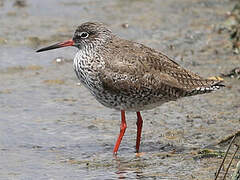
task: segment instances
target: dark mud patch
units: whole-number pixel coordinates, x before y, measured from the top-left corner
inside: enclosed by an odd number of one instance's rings
[[[222,30],[226,30],[229,34],[230,39],[232,43],[232,47],[233,51],[235,54],[239,54],[240,42],[240,1],[236,1],[236,3],[232,10],[228,13],[227,12],[227,17],[225,21],[223,22],[222,27],[221,29],[220,27],[220,33]]]
[[[226,77],[240,79],[240,67],[237,67],[231,70],[231,71],[227,73],[221,74],[221,77]]]

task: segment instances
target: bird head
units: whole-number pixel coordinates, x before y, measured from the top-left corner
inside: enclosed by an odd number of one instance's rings
[[[77,47],[79,49],[83,49],[89,47],[94,48],[92,47],[96,47],[105,43],[111,39],[113,35],[112,33],[104,24],[96,22],[86,22],[79,26],[78,27],[75,32],[72,39],[62,42],[54,44],[50,46],[42,48],[36,51],[36,52],[40,52],[50,50],[64,47],[71,46]]]

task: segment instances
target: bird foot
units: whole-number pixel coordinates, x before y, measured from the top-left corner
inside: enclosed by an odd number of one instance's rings
[[[138,152],[134,154],[137,156],[135,157],[140,157],[144,155],[146,153],[142,152],[139,153],[140,152]]]

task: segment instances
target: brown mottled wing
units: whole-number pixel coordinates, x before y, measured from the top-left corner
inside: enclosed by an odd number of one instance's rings
[[[102,82],[105,89],[112,92],[125,94],[130,95],[139,92],[143,90],[148,90],[156,94],[162,93],[161,94],[170,96],[175,97],[198,94],[200,94],[196,92],[191,94],[194,90],[200,87],[210,87],[216,83],[218,83],[217,81],[204,79],[197,75],[179,66],[178,64],[159,52],[140,44],[121,39],[117,39],[116,41],[109,44],[108,50],[104,52],[106,57],[105,62],[105,68],[100,74],[100,78]]]

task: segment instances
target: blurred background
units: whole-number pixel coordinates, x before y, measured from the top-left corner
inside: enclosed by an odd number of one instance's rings
[[[240,2],[236,0],[167,0],[47,0],[36,1],[31,0],[0,0],[0,160],[0,179],[131,179],[213,179],[227,145],[220,142],[228,142],[228,137],[239,132],[240,110],[240,95],[239,42]],[[119,131],[120,112],[106,108],[99,104],[79,82],[72,69],[72,60],[77,50],[73,48],[65,48],[44,53],[34,53],[38,48],[71,38],[77,26],[88,21],[99,21],[105,23],[120,37],[142,43],[158,50],[167,55],[186,68],[205,77],[219,76],[225,80],[226,87],[214,93],[181,99],[176,102],[170,102],[150,111],[143,112],[143,134],[141,148],[142,156],[135,156],[136,117],[135,113],[127,113],[127,121],[128,127],[119,150],[118,158],[112,158],[112,150]],[[239,158],[235,158],[230,169],[229,179]]]

